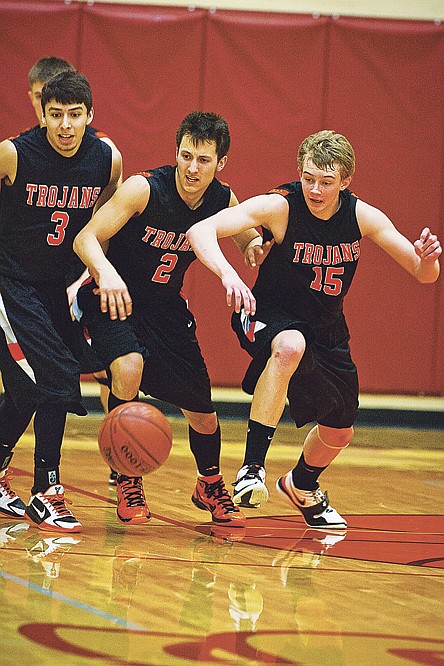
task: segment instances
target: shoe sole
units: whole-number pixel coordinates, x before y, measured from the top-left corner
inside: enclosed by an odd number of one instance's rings
[[[0,509],[0,518],[5,517],[9,518],[18,519],[19,520],[24,518],[25,517],[25,513],[23,510],[23,514],[21,514],[11,513],[3,509]]]
[[[261,506],[261,504],[267,502],[269,497],[269,492],[264,484],[263,487],[259,487],[255,484],[252,486],[247,486],[238,493],[233,493],[233,501],[235,505],[247,508],[257,508]]]
[[[276,483],[276,488],[279,494],[286,498],[289,503],[299,511],[303,518],[306,525],[312,529],[323,531],[331,530],[337,534],[338,530],[346,531],[347,527],[347,523],[338,523],[328,524],[326,523],[322,525],[316,524],[310,524],[307,520],[304,514],[299,506],[295,503],[286,490],[281,484],[282,478],[279,478]]]
[[[134,518],[127,518],[129,519],[122,518],[117,512],[117,518],[120,523],[126,525],[138,525],[145,524],[149,522],[151,518],[151,515]]]
[[[43,531],[47,532],[63,534],[79,533],[83,530],[83,526],[80,524],[68,529],[61,527],[49,525],[44,523],[45,522],[39,523],[35,522],[29,515],[25,514],[25,516],[32,525]]]
[[[193,504],[198,508],[202,510],[210,511],[212,517],[212,521],[218,525],[223,526],[227,526],[231,528],[246,528],[246,521],[226,519],[219,519],[215,517],[211,509],[197,499],[192,494],[191,499]]]

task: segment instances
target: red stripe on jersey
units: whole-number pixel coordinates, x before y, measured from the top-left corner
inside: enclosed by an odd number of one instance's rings
[[[255,340],[254,332],[256,324],[256,322],[255,321],[251,322],[251,323],[247,333],[246,336],[249,341],[253,343]]]
[[[8,344],[8,348],[11,355],[13,359],[17,362],[21,361],[25,359],[25,356],[19,344],[15,342],[11,342],[9,343]]]

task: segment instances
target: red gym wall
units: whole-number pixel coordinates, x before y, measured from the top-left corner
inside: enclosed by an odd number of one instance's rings
[[[355,147],[358,167],[351,188],[361,198],[385,211],[412,242],[424,226],[430,226],[443,240],[444,88],[443,83],[444,25],[413,21],[320,17],[302,15],[130,5],[47,2],[0,2],[1,105],[0,128],[4,138],[36,122],[27,97],[27,71],[34,61],[49,54],[66,58],[88,76],[94,92],[95,126],[109,133],[123,154],[125,174],[175,161],[175,130],[186,113],[195,109],[219,112],[229,120],[233,143],[223,176],[241,200],[296,177],[296,151],[303,137],[325,127],[344,133]],[[362,392],[444,395],[444,278],[434,285],[421,286],[372,243],[364,239],[361,263],[346,306],[352,337],[352,351],[359,368]],[[229,326],[230,316],[219,281],[196,261],[186,282],[187,295],[197,319],[200,342],[215,386],[239,386],[248,361]],[[255,274],[244,269],[233,243],[224,241],[228,256],[251,283]]]

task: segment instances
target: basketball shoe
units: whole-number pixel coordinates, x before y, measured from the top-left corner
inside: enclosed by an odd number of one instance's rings
[[[117,497],[118,501],[117,512],[118,521],[124,524],[145,524],[150,520],[151,516],[145,497],[142,481],[142,477],[128,477],[120,474],[117,478]]]
[[[248,508],[258,508],[262,503],[268,500],[269,494],[265,484],[265,479],[266,473],[264,468],[258,464],[249,464],[243,466],[237,473],[236,481],[232,484],[234,487],[233,500],[236,505]]]
[[[12,477],[12,473],[8,471],[8,468],[6,468],[0,472],[0,515],[16,518],[22,518],[24,515],[26,506],[20,498],[11,488],[9,482]]]
[[[44,493],[38,492],[31,496],[28,504],[25,509],[25,513],[41,530],[69,533],[75,533],[82,531],[82,526],[67,507],[65,503],[72,504],[72,501],[65,498],[64,491],[64,486],[57,484],[49,487]]]
[[[221,473],[206,477],[198,477],[196,485],[191,499],[195,506],[204,510],[209,510],[212,514],[212,521],[219,524],[228,524],[231,526],[245,527],[246,523],[246,519],[244,515],[234,503],[226,488]]]
[[[305,490],[297,489],[294,485],[291,471],[276,481],[276,487],[279,493],[288,499],[292,505],[296,507],[301,513],[306,523],[310,527],[320,529],[338,529],[342,530],[347,527],[347,523],[334,508],[330,506],[329,500],[327,492],[323,493],[318,486],[315,490]]]

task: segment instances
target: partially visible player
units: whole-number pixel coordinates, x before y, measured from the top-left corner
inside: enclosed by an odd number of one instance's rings
[[[59,471],[61,448],[67,412],[86,414],[81,402],[79,375],[80,371],[78,339],[71,319],[65,284],[65,280],[74,236],[89,220],[93,212],[113,195],[121,175],[120,152],[84,131],[93,118],[92,96],[88,80],[77,72],[65,71],[49,80],[42,90],[42,106],[46,126],[0,143],[0,177],[2,181],[2,202],[0,218],[0,365],[5,391],[0,407],[0,515],[21,519],[25,514],[39,527],[52,531],[77,532],[82,526],[67,507]],[[8,470],[15,446],[34,414],[35,441],[34,464],[34,481],[27,507],[10,486]]]

